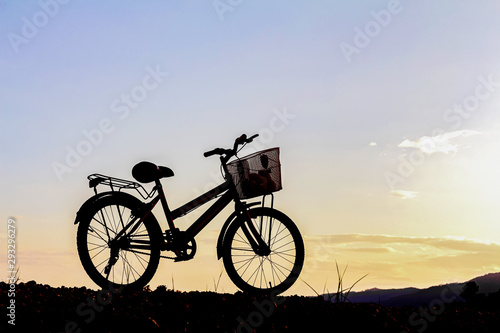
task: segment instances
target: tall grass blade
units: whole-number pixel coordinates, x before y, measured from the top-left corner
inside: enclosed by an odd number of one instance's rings
[[[301,281],[305,283],[317,296],[320,296],[317,292],[310,284],[305,281],[306,280],[301,279]]]

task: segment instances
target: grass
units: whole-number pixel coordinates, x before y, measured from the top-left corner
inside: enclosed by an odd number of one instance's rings
[[[217,294],[218,290],[218,289],[220,282],[223,272],[223,267],[222,265],[220,273],[216,282],[215,277],[213,278],[214,288],[214,289]]]
[[[184,332],[188,333],[209,332],[250,332],[254,329],[258,332],[332,332],[336,328],[347,330],[351,332],[386,332],[417,331],[422,325],[412,325],[409,319],[412,315],[416,323],[423,323],[425,318],[421,314],[421,309],[414,307],[385,307],[374,304],[337,304],[314,298],[295,295],[279,297],[284,303],[266,318],[262,311],[268,311],[268,296],[257,297],[245,293],[225,294],[205,293],[197,291],[185,292],[165,292],[167,287],[158,287],[156,292],[116,293],[112,299],[112,305],[104,306],[100,312],[87,304],[87,299],[98,300],[99,289],[56,287],[56,288],[30,281],[26,283],[19,283],[17,292],[23,296],[22,317],[30,320],[15,321],[18,331],[35,332],[63,332],[68,322],[73,321],[82,331],[97,332]],[[492,303],[473,306],[460,302],[447,304],[438,317],[430,312],[424,314],[436,320],[432,322],[427,320],[428,326],[425,333],[460,332],[497,332],[500,315],[498,298],[491,298]],[[79,315],[78,306],[85,302],[85,310],[92,310],[93,316],[91,322],[85,322],[91,317]],[[259,326],[247,330],[243,329],[242,323],[254,324],[260,316],[265,319],[259,320]],[[7,331],[7,320],[0,322],[0,332]],[[337,286],[337,283],[330,278],[325,285]],[[0,289],[4,290],[9,287],[0,281]],[[345,272],[344,284],[349,275]],[[343,265],[338,272],[344,271]],[[261,314],[256,317],[257,310]],[[218,288],[222,288],[223,282]]]
[[[336,293],[330,294],[330,293],[326,286],[328,278],[325,282],[323,290],[323,294],[321,295],[308,283],[302,279],[301,280],[319,297],[325,297],[327,294],[326,299],[329,301],[335,300],[335,303],[341,303],[350,302],[348,298],[349,294],[354,286],[369,274],[366,274],[360,278],[349,287],[344,289],[344,282],[343,284],[345,274],[349,264],[347,264],[342,272],[341,271],[337,262],[335,261],[337,276],[338,276],[337,291]]]
[[[4,281],[8,284],[19,284],[17,283],[21,280],[20,277],[19,269],[20,271],[20,266],[17,266],[14,272],[16,273],[14,274],[9,274],[6,281]]]

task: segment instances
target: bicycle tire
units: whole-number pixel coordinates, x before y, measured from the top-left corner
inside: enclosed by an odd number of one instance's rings
[[[161,231],[155,217],[150,213],[137,230],[127,240],[139,242],[150,249],[138,251],[132,248],[119,248],[117,261],[112,267],[108,274],[104,272],[111,256],[111,248],[109,244],[111,238],[123,229],[121,221],[128,222],[133,216],[132,212],[141,206],[141,201],[131,195],[124,193],[114,195],[110,195],[99,199],[87,210],[78,227],[77,236],[77,243],[78,253],[82,264],[89,277],[99,286],[104,289],[139,289],[145,286],[155,274],[160,261],[160,244],[162,236]]]
[[[224,238],[222,255],[224,266],[228,275],[235,285],[242,290],[249,293],[270,295],[272,292],[276,295],[282,293],[291,287],[297,279],[303,267],[305,252],[303,240],[299,230],[292,220],[282,212],[268,207],[249,209],[252,222],[268,245],[270,245],[271,253],[266,256],[256,254],[252,249],[241,228],[242,220],[233,222],[229,227]]]

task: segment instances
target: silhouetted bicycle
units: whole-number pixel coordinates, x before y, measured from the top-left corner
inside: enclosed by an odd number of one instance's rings
[[[160,258],[183,261],[192,259],[196,252],[195,236],[219,213],[233,200],[236,207],[222,227],[217,243],[217,257],[223,260],[225,270],[235,285],[244,291],[255,293],[281,293],[291,287],[300,274],[304,260],[304,245],[300,232],[292,220],[283,213],[273,208],[273,193],[281,189],[281,174],[278,147],[258,152],[242,158],[238,158],[239,147],[251,142],[257,135],[250,137],[243,135],[236,139],[232,149],[217,148],[204,153],[205,157],[219,154],[225,182],[173,211],[169,209],[160,180],[175,175],[171,169],[148,162],[140,162],[133,167],[132,175],[140,183],[154,182],[154,186],[149,193],[137,182],[95,174],[89,176],[89,187],[94,189],[95,195],[86,201],[78,211],[75,224],[79,224],[77,232],[77,244],[80,260],[89,277],[102,288],[141,288],[149,282],[156,272]],[[186,230],[181,232],[174,224],[174,220],[188,213],[215,198],[219,198]],[[168,226],[164,233],[152,212],[158,201],[162,205]],[[144,202],[121,190],[135,190],[144,198]],[[97,185],[110,186],[110,191],[98,193]],[[262,201],[248,203],[243,200],[261,197]],[[263,204],[269,194],[271,208]],[[161,255],[161,251],[170,251],[172,256]],[[229,162],[232,157],[237,158]]]

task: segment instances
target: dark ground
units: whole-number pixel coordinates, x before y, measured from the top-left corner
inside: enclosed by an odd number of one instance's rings
[[[282,297],[255,297],[239,292],[235,294],[219,294],[212,292],[176,292],[160,287],[152,291],[106,293],[85,288],[51,287],[31,282],[17,284],[15,299],[15,331],[32,332],[209,332],[401,332],[500,332],[500,305],[497,298],[490,297],[488,302],[475,305],[460,303],[451,303],[431,309],[408,307],[386,307],[375,304],[333,304],[322,299],[298,296]],[[2,282],[0,286],[0,303],[4,312],[0,326],[0,333],[14,327],[8,323],[9,304],[10,300],[7,296],[9,286]]]

